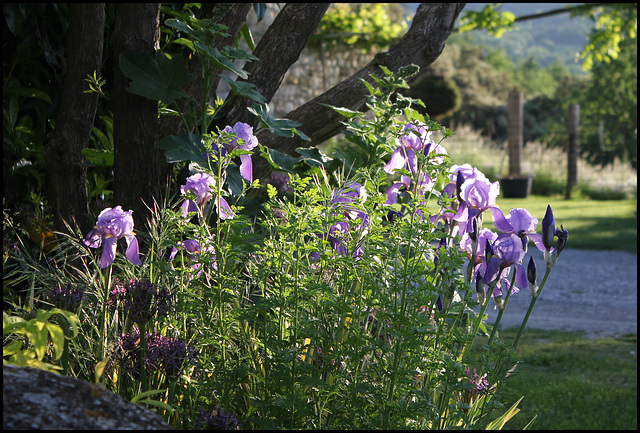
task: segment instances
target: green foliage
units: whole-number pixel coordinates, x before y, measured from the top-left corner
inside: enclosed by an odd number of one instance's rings
[[[50,345],[53,347],[53,361],[57,361],[63,356],[65,345],[65,338],[74,338],[78,335],[80,322],[75,314],[56,308],[45,311],[41,310],[37,311],[34,318],[27,320],[21,317],[10,315],[3,311],[3,363],[11,364],[24,367],[31,367],[57,372],[63,368],[44,361]],[[48,321],[53,317],[57,317],[66,321],[66,327],[72,334],[66,337],[62,327]]]
[[[178,56],[170,59],[162,52],[158,51],[152,56],[142,53],[124,52],[120,55],[119,64],[122,71],[131,81],[127,91],[151,100],[156,100],[168,105],[177,99],[188,96],[181,88],[195,77],[188,70],[184,62]]]
[[[407,31],[408,26],[401,7],[392,3],[337,3],[330,6],[320,22],[317,29],[308,42],[308,47],[317,48],[321,46],[325,49],[335,49],[341,47],[349,49],[359,49],[365,52],[370,52],[374,46],[381,50],[389,46]]]
[[[383,206],[390,179],[382,167],[396,148],[407,121],[420,123],[448,138],[453,134],[411,108],[416,101],[395,94],[418,70],[413,65],[394,74],[382,67],[383,75],[363,82],[370,94],[367,100],[370,117],[337,106],[336,110],[345,115],[349,137],[361,165],[338,170],[334,165],[346,152],[328,157],[316,149],[299,149],[301,160],[281,161],[272,154],[271,163],[289,164],[288,193],[281,194],[281,185],[268,187],[268,200],[258,218],[250,218],[231,200],[232,217],[211,218],[223,197],[225,180],[231,185],[232,157],[249,154],[238,147],[223,156],[213,151],[235,136],[225,133],[189,136],[187,149],[169,139],[169,158],[192,162],[191,167],[214,177],[208,206],[198,199],[198,211],[184,218],[180,209],[184,199],[195,200],[195,191],[154,205],[148,233],[135,232],[151,246],[137,267],[119,253],[109,268],[99,268],[99,252],[89,251],[82,241],[84,234],[71,227],[50,261],[42,262],[25,251],[13,257],[26,272],[21,277],[33,286],[32,301],[43,302],[43,287],[68,281],[86,288],[86,301],[79,307],[82,329],[69,347],[68,370],[78,377],[98,380],[122,396],[164,410],[166,418],[174,427],[194,428],[199,420],[200,406],[207,412],[218,406],[237,417],[244,428],[280,428],[355,429],[500,427],[517,412],[517,404],[503,409],[496,386],[515,362],[513,350],[496,340],[477,356],[469,350],[476,336],[492,330],[484,322],[485,302],[479,315],[473,309],[479,305],[462,270],[464,255],[453,243],[438,246],[442,238],[453,237],[449,229],[422,216],[443,213],[453,201],[438,192],[449,182],[450,161],[416,152],[418,172],[399,171],[415,185],[426,173],[433,182],[434,189],[408,188],[396,205]],[[119,296],[129,280],[148,280],[167,294],[167,309],[142,323],[130,317],[131,299]],[[197,351],[197,363],[161,358],[154,340],[179,338]],[[488,380],[484,389],[471,382],[470,366],[479,371],[474,380]],[[313,167],[300,176],[302,163]],[[249,188],[241,181],[239,197]]]
[[[503,33],[512,29],[516,17],[513,13],[508,11],[500,12],[495,9],[496,6],[501,6],[500,2],[495,4],[487,4],[480,12],[472,11],[466,11],[460,20],[460,26],[459,31],[464,32],[480,28],[484,29],[497,38],[501,37]]]
[[[637,39],[637,5],[627,4],[613,4],[608,6],[595,6],[591,9],[583,10],[578,10],[576,14],[586,15],[596,24],[589,36],[589,41],[580,55],[584,60],[583,69],[590,70],[595,63],[608,63],[613,60],[617,59],[621,51],[620,43],[624,41],[633,40]]]

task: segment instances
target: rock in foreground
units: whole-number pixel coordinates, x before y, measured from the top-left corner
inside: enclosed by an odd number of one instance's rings
[[[134,404],[115,394],[99,386],[77,379],[59,375],[42,370],[31,368],[24,368],[11,365],[3,365],[3,430],[12,429],[131,429],[164,430],[172,429],[159,415],[141,406]]]

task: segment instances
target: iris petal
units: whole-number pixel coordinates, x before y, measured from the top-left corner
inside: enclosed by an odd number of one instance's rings
[[[103,243],[103,247],[99,264],[99,268],[105,268],[113,264],[115,258],[117,242],[117,238],[108,236]]]
[[[244,154],[240,156],[241,163],[239,170],[242,177],[248,181],[252,183],[252,162],[251,155]]]
[[[126,257],[132,264],[137,265],[142,265],[139,256],[139,247],[137,239],[135,235],[124,235],[127,243],[127,249],[125,253]]]

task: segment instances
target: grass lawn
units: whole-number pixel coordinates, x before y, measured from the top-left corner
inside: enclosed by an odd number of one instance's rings
[[[537,414],[532,429],[570,429],[589,430],[612,429],[637,429],[637,335],[633,334],[618,338],[585,339],[576,333],[552,331],[528,330],[524,333],[518,349],[518,356],[521,360],[513,376],[506,380],[502,400],[508,408],[523,395],[524,398],[518,407],[522,410],[504,426],[509,429],[521,429]],[[517,330],[506,330],[501,332],[502,341],[511,341],[515,338]]]
[[[560,198],[541,196],[531,196],[525,199],[505,199],[499,196],[497,202],[503,212],[508,215],[510,208],[526,208],[539,222],[537,230],[541,234],[541,223],[546,211],[547,205],[552,207],[557,227],[561,224],[569,231],[569,236],[567,248],[603,250],[617,250],[637,253],[637,200],[621,200],[599,201],[584,199],[565,200]],[[484,221],[483,227],[494,229],[490,215]]]

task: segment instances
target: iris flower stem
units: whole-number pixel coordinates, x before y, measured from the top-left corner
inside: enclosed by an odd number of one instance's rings
[[[111,288],[111,281],[112,265],[109,265],[106,273],[104,276],[104,281],[105,289],[104,298],[102,304],[101,325],[102,335],[100,339],[100,343],[98,355],[98,359],[100,360],[104,359],[104,355],[107,342],[107,301],[108,301]]]
[[[546,271],[540,286],[537,292],[537,296],[533,297],[530,303],[529,307],[521,325],[515,340],[513,346],[514,351],[517,350],[518,345],[523,331],[526,326],[534,306],[538,298],[539,297],[549,275],[552,267],[547,266]]]
[[[511,295],[515,282],[516,274],[518,269],[514,267],[512,280],[509,289],[505,298],[503,306],[500,309],[492,330],[491,334],[487,343],[490,344],[495,336],[500,322],[502,318],[504,312],[507,306],[508,301]]]
[[[472,335],[472,340],[464,347],[463,352],[459,359],[460,361],[464,360],[470,349],[476,336],[485,313],[487,307],[491,299],[490,293],[491,294],[497,282],[495,280],[489,287],[488,294],[482,305],[481,310],[479,314],[476,319],[476,322],[473,328]]]
[[[175,398],[175,389],[177,380],[173,379],[175,380],[172,380],[169,386],[169,391],[168,398],[167,402],[169,406],[173,407],[173,402]],[[172,413],[172,411],[168,410],[165,413],[165,419],[167,423],[169,423]]]

